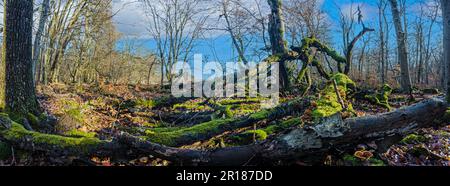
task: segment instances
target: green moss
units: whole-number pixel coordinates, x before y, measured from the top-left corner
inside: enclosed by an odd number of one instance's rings
[[[250,130],[248,131],[247,131],[241,134],[251,136],[253,136],[251,137],[256,136],[256,138],[254,138],[258,141],[262,141],[266,139],[267,139],[268,135],[264,130]]]
[[[248,130],[246,131],[229,137],[229,140],[231,140],[231,145],[236,146],[243,145],[247,145],[255,142],[254,141],[254,140],[259,141],[263,141],[267,139],[268,135],[264,130]]]
[[[225,109],[224,114],[226,118],[233,118],[234,116],[234,114],[231,109],[233,107],[229,106],[226,106]]]
[[[75,149],[82,152],[87,150],[103,142],[96,138],[84,137],[80,138],[66,137],[57,135],[45,134],[26,130],[22,125],[13,122],[12,127],[6,130],[0,131],[0,135],[7,140],[14,141],[25,138],[32,142],[36,144],[41,144],[54,145],[63,148],[68,148]]]
[[[1,141],[0,142],[0,160],[4,160],[10,157],[11,157],[11,149],[9,145],[8,144]]]
[[[346,63],[347,60],[336,51],[321,42],[316,38],[315,37],[312,37],[308,38],[304,38],[302,41],[302,50],[303,52],[307,52],[311,46],[317,47],[319,50],[324,52],[332,58],[339,63]]]
[[[295,126],[299,126],[302,125],[303,122],[302,121],[300,118],[293,118],[273,125],[269,125],[269,126],[263,129],[268,135],[271,135],[277,133]]]
[[[282,54],[275,54],[277,55],[272,55],[265,59],[265,60],[267,63],[271,63],[280,62],[282,59]]]
[[[61,104],[65,106],[62,109],[63,112],[67,115],[71,117],[81,123],[84,123],[85,117],[84,113],[88,108],[88,104],[80,103],[77,102],[72,100],[63,100],[62,99]]]
[[[353,166],[357,166],[361,165],[361,163],[360,159],[359,159],[352,155],[346,154],[345,156],[344,154],[343,160],[345,164],[346,165]]]
[[[71,130],[69,131],[64,133],[65,136],[79,138],[84,137],[91,138],[95,138],[96,134],[95,132],[85,132],[78,130]]]
[[[230,128],[230,130],[234,128],[229,126],[234,123],[242,121],[242,118],[229,118],[225,119],[217,119],[190,127],[165,127],[145,130],[146,138],[150,141],[170,146],[178,145],[179,141],[188,138],[196,138],[203,137],[212,133],[216,134],[225,131],[222,129],[226,129]],[[256,113],[254,113],[248,116],[248,119],[252,120],[257,121],[268,119],[274,110],[271,109],[267,110],[262,110]]]
[[[261,111],[250,115],[249,118],[255,120],[259,120],[268,119],[270,115],[271,112],[268,110],[263,110]]]
[[[379,159],[374,158],[370,158],[372,159],[369,159],[369,162],[370,166],[386,166],[385,162]]]
[[[412,144],[426,142],[427,140],[428,139],[424,136],[419,135],[415,134],[411,134],[407,136],[401,141],[401,143],[408,144]]]
[[[331,116],[343,110],[342,106],[339,102],[333,83],[329,83],[321,92],[320,98],[316,101],[317,105],[317,109],[313,110],[312,115],[315,120],[325,117]],[[336,80],[337,85],[341,96],[345,103],[347,95],[356,85],[349,77],[344,74],[338,73],[333,76],[331,80]],[[353,112],[353,108],[351,104],[348,104],[348,111]]]
[[[165,132],[155,132],[155,130],[150,130],[146,131],[147,136],[145,137],[149,140],[153,142],[162,144],[170,146],[177,145],[177,141],[185,137],[196,137],[200,136],[205,135],[211,132],[217,132],[220,128],[225,127],[236,120],[232,119],[219,119],[207,122],[190,127],[184,128],[173,128]]]
[[[266,100],[266,98],[248,98],[244,99],[227,99],[219,101],[218,103],[222,105],[232,105],[239,104],[256,103],[260,103],[262,101]]]
[[[361,166],[365,165],[374,166],[386,166],[385,162],[379,159],[375,158],[370,158],[370,159],[365,161],[358,158],[352,155],[347,154],[342,158],[343,160],[345,165],[350,166]]]
[[[191,110],[205,110],[210,109],[210,107],[203,105],[198,104],[200,103],[194,102],[184,102],[186,103],[175,104],[172,108],[176,110],[176,109]]]
[[[392,93],[393,89],[387,84],[383,85],[381,92],[378,92],[374,95],[367,95],[364,97],[373,103],[381,106],[391,111],[392,109],[389,103],[389,97]]]
[[[157,105],[156,101],[152,100],[141,99],[137,99],[135,102],[135,106],[141,108],[148,108],[150,109],[156,106]]]

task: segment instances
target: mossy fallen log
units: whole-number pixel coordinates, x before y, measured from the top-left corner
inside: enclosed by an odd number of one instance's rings
[[[236,118],[218,119],[196,125],[189,127],[174,128],[174,130],[170,130],[162,131],[158,129],[154,130],[148,130],[147,133],[146,139],[153,142],[163,144],[169,146],[179,146],[191,144],[200,141],[209,139],[214,136],[219,135],[227,131],[231,131],[236,129],[248,127],[260,121],[266,120],[270,121],[282,118],[286,116],[292,115],[295,113],[302,113],[305,109],[309,107],[310,101],[306,99],[294,100],[271,109],[263,110],[242,118]]]
[[[321,158],[318,154],[325,153],[333,149],[347,146],[362,141],[360,140],[380,139],[394,135],[405,135],[410,133],[419,128],[423,128],[435,126],[434,119],[443,117],[448,107],[442,98],[434,98],[419,103],[396,111],[377,115],[343,120],[339,114],[324,120],[317,125],[295,129],[285,134],[263,142],[245,146],[233,147],[210,150],[197,150],[173,148],[150,142],[146,140],[125,134],[119,135],[119,142],[128,144],[131,147],[164,159],[177,163],[185,165],[217,165],[236,166],[243,165],[254,159],[264,159],[268,162],[284,160],[290,160],[303,157],[314,154],[314,157]]]
[[[419,128],[435,126],[434,120],[444,117],[448,106],[442,98],[433,98],[395,111],[378,115],[342,120],[339,114],[324,120],[317,125],[294,129],[287,133],[262,142],[246,146],[233,147],[210,150],[197,150],[174,148],[151,142],[145,139],[124,133],[117,134],[113,141],[106,141],[88,137],[77,138],[60,136],[28,131],[20,125],[5,117],[0,117],[0,140],[9,143],[16,148],[33,152],[38,151],[57,156],[91,156],[96,155],[113,157],[130,150],[134,150],[183,165],[243,165],[256,158],[265,159],[269,162],[299,158],[313,154],[317,155],[333,149],[360,142],[365,139],[379,139],[397,134],[406,135]],[[444,122],[443,125],[449,124]]]
[[[283,121],[279,122],[275,122],[275,123],[265,127],[255,130],[249,130],[242,132],[242,133],[231,136],[230,138],[232,142],[232,145],[247,145],[251,144],[255,142],[262,141],[266,140],[269,137],[275,134],[277,134],[293,128],[298,127],[303,125],[303,121],[301,119],[296,117],[297,118],[293,118]]]

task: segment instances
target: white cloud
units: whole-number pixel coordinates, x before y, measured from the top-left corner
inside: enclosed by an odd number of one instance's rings
[[[136,0],[113,0],[113,12],[116,13],[113,18],[113,22],[114,22],[119,32],[120,32],[127,36],[145,37],[148,33],[147,32],[146,17],[144,9],[141,3]]]
[[[340,6],[340,8],[344,16],[345,16],[348,18],[354,16],[355,20],[359,19],[358,18],[358,14],[357,13],[358,7],[360,8],[362,16],[363,16],[362,20],[365,21],[369,21],[373,19],[376,15],[377,11],[377,8],[373,6],[366,3],[358,2],[360,3],[351,3]]]

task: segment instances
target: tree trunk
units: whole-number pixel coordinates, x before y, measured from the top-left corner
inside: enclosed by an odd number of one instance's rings
[[[283,15],[282,8],[282,4],[281,0],[268,0],[269,5],[271,9],[271,12],[269,22],[269,33],[273,55],[284,54],[288,52],[287,44],[285,38],[285,28]],[[280,70],[280,78],[281,88],[285,90],[289,88],[290,85],[287,68],[285,59],[279,62]]]
[[[385,36],[383,22],[383,17],[382,17],[385,12],[384,5],[383,6],[384,1],[383,3],[379,4],[379,12],[378,18],[379,23],[380,45],[379,52],[380,70],[381,81],[383,85],[384,85],[386,81],[385,76],[386,78],[385,71],[385,62],[386,64],[385,57]]]
[[[41,49],[41,41],[43,34],[43,30],[44,32],[45,25],[49,16],[49,12],[50,6],[49,1],[51,0],[43,0],[41,10],[39,23],[37,32],[36,33],[34,44],[33,55],[33,77],[37,78],[36,75],[36,66],[39,62],[40,64],[39,60]],[[40,80],[35,80],[35,82],[38,82]]]
[[[410,76],[408,62],[407,46],[406,44],[407,36],[401,22],[401,19],[397,0],[389,0],[390,3],[393,16],[394,23],[396,31],[398,48],[398,59],[400,64],[401,72],[401,85],[404,92],[406,92],[410,93],[412,90],[412,88]]]
[[[447,94],[447,102],[449,102],[450,104],[450,32],[449,34],[450,28],[450,1],[446,0],[441,0],[443,16],[444,22],[443,20],[444,26],[444,61],[446,72],[447,72],[445,78]]]
[[[4,5],[5,9],[4,38],[4,46],[3,53],[5,68],[0,84],[2,84],[1,90],[3,95],[0,100],[6,111],[21,115],[25,115],[29,113],[37,114],[39,112],[39,108],[35,92],[32,64],[32,37],[33,15],[33,0],[5,0]]]

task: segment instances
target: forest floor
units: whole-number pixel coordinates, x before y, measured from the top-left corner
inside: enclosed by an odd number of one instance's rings
[[[38,99],[45,111],[58,118],[57,133],[63,134],[75,130],[82,135],[91,135],[103,139],[110,139],[113,134],[119,131],[124,131],[137,136],[150,136],[149,140],[155,133],[182,130],[206,122],[228,117],[237,118],[250,115],[260,110],[260,99],[231,99],[216,100],[214,102],[226,107],[225,111],[218,111],[210,105],[206,104],[207,100],[201,99],[170,100],[168,92],[161,92],[159,87],[147,88],[132,86],[115,86],[109,85],[101,86],[52,84],[54,85],[38,87]],[[411,135],[403,136],[401,142],[389,147],[383,147],[373,142],[365,142],[343,152],[338,150],[334,151],[323,157],[323,161],[312,163],[305,160],[298,160],[291,162],[277,162],[277,165],[309,165],[313,164],[332,165],[402,166],[419,165],[429,165],[450,166],[450,122],[448,127],[437,129],[422,129]],[[274,122],[282,122],[286,129],[302,123],[303,117],[296,120],[290,116],[277,121],[260,121],[253,126],[225,132],[210,139],[183,146],[181,148],[207,149],[250,144],[276,135],[286,131],[282,129],[272,129]],[[31,154],[24,152],[13,152],[12,157],[5,160],[0,160],[0,165],[63,165],[67,164],[64,159],[71,157],[50,157],[37,153]],[[139,166],[168,166],[170,162],[149,156],[144,156],[125,161],[94,157],[90,160],[98,165],[105,166],[132,165]],[[357,116],[372,115],[389,111],[387,109],[363,100],[353,100],[353,106]],[[395,93],[390,96],[390,104],[394,109],[410,105],[424,99],[436,96],[436,94],[415,94],[415,102],[408,102],[407,95]],[[285,102],[293,98],[289,96],[281,99],[281,102]]]

